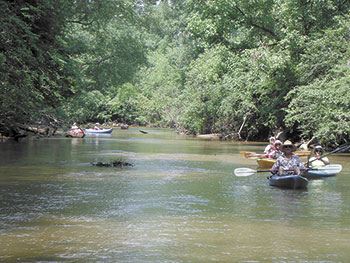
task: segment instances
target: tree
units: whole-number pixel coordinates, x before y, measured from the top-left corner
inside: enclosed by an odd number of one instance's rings
[[[333,29],[329,29],[324,32],[315,35],[313,39],[308,41],[308,45],[301,59],[298,69],[301,81],[301,85],[296,88],[287,95],[292,100],[287,110],[286,121],[290,127],[292,127],[304,137],[309,138],[313,137],[321,143],[337,145],[348,142],[350,132],[349,121],[350,111],[349,113],[350,99],[348,94],[349,84],[349,72],[350,47],[349,43],[350,35],[349,25],[350,19],[344,20],[340,19],[338,25]]]
[[[15,123],[25,123],[37,121],[43,114],[55,109],[63,99],[72,95],[71,88],[74,78],[74,73],[71,69],[71,59],[68,55],[63,34],[65,26],[65,17],[60,8],[60,4],[55,1],[44,1],[40,0],[18,1],[0,1],[0,22],[2,26],[0,37],[0,69],[1,73],[0,120],[1,132],[8,135],[14,132],[12,128]]]
[[[92,5],[85,3],[80,7],[79,11],[74,11],[76,17],[72,18],[69,22],[72,26],[68,35],[71,43],[75,43],[76,50],[73,54],[75,61],[79,67],[80,79],[74,91],[75,95],[69,102],[69,107],[64,107],[71,119],[82,122],[96,120],[105,121],[111,118],[125,118],[124,113],[126,109],[122,109],[122,102],[118,100],[124,92],[126,83],[132,82],[135,74],[141,65],[145,63],[145,45],[142,39],[142,33],[137,27],[139,24],[139,19],[136,15],[136,7],[132,6],[132,1],[124,0],[126,1],[99,1],[97,6]],[[100,94],[95,98],[100,100],[98,108],[92,107],[84,109],[85,115],[78,110],[82,101],[89,101],[94,100],[87,97],[95,94]],[[112,112],[110,105],[118,103],[119,107],[111,107],[115,110],[120,109],[120,112],[116,111]],[[91,16],[80,16],[81,13],[91,14]]]

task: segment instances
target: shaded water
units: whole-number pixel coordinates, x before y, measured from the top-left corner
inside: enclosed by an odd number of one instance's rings
[[[206,262],[347,262],[350,257],[350,169],[350,156],[346,154],[330,156],[330,162],[343,164],[343,170],[337,177],[311,181],[307,191],[283,190],[268,186],[265,174],[260,173],[249,177],[234,177],[233,170],[239,167],[257,168],[255,161],[244,159],[240,151],[262,151],[266,144],[210,141],[176,135],[172,130],[148,129],[149,134],[141,134],[136,128],[127,130],[115,129],[112,135],[90,136],[83,139],[54,138],[16,143],[12,142],[0,143],[0,262]],[[89,163],[100,161],[108,162],[121,158],[135,165],[131,167],[117,168],[95,167]]]

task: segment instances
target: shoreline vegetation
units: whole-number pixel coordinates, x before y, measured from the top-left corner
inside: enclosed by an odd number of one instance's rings
[[[80,123],[116,121],[141,127],[175,128],[179,133],[210,139],[266,142],[270,136],[295,142],[311,141],[330,149],[350,142],[350,95],[349,91],[350,75],[350,1],[245,1],[203,0],[141,1],[127,0],[93,1],[16,0],[0,2],[0,15],[2,30],[0,36],[0,134],[18,141],[29,136],[55,136],[58,130],[69,126],[74,122]]]
[[[34,124],[28,125],[16,123],[9,126],[4,130],[4,126],[0,132],[0,140],[4,141],[7,140],[13,140],[18,141],[21,139],[27,138],[56,137],[62,137],[66,136],[66,134],[70,129],[70,125],[48,125]],[[122,123],[107,122],[100,125],[101,128],[120,128],[126,125]],[[94,127],[95,123],[88,123],[78,126],[83,129],[92,128]],[[137,127],[137,125],[133,125],[133,127]]]
[[[13,140],[18,142],[21,140],[36,138],[35,139],[43,138],[56,137],[67,137],[67,133],[71,128],[67,125],[58,126],[56,125],[29,125],[17,124],[9,128],[7,132],[7,136],[0,133],[0,143],[9,140]],[[246,140],[241,139],[238,135],[234,136],[233,134],[229,136],[222,134],[217,133],[205,134],[193,134],[186,132],[177,131],[178,134],[181,134],[207,140],[219,140],[244,141],[249,142]],[[124,123],[114,122],[106,122],[99,125],[100,128],[108,129],[111,128],[121,128],[127,126],[133,128],[144,128],[144,126],[140,126],[136,124],[128,125]],[[306,144],[304,140],[294,142],[298,148],[305,150],[313,140],[309,140]],[[79,128],[83,129],[93,128],[95,125],[95,123],[90,122],[85,124],[79,125]],[[167,127],[157,127],[147,126],[147,128],[159,128],[172,129]],[[148,134],[148,132],[142,130],[138,130],[144,134]],[[315,145],[310,145],[312,149]],[[265,142],[264,140],[259,142]],[[281,135],[282,133],[277,134]]]

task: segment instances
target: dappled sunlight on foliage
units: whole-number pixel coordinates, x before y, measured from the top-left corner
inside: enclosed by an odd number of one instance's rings
[[[0,59],[2,92],[0,96],[0,133],[10,134],[6,127],[15,122],[30,123],[40,120],[42,115],[48,115],[66,122],[111,121],[142,125],[175,128],[179,131],[193,134],[218,133],[223,138],[237,138],[247,140],[264,140],[283,131],[290,140],[311,139],[322,144],[337,145],[349,141],[349,90],[350,32],[350,2],[337,0],[331,1],[272,0],[255,1],[235,0],[135,1],[131,0],[93,1],[62,1],[59,7],[56,1],[33,0],[28,2],[1,2],[1,12]]]

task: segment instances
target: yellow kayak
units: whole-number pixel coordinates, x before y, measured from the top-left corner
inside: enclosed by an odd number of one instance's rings
[[[276,161],[276,159],[268,158],[261,158],[257,159],[257,161],[258,164],[260,169],[270,169]],[[301,158],[309,156],[311,153],[311,151],[297,151],[293,153],[295,154]]]
[[[248,159],[255,159],[262,158],[264,157],[264,153],[248,152],[243,151],[239,153],[243,155]],[[299,150],[293,153],[295,154],[301,158],[304,157],[309,157],[307,156],[311,155],[311,151],[305,150]]]
[[[312,154],[311,151],[307,150],[299,150],[293,153],[295,154],[301,158],[303,157],[307,157],[311,155]]]
[[[260,158],[262,159],[257,159],[258,164],[260,169],[270,169],[276,161],[276,159],[268,158]]]

